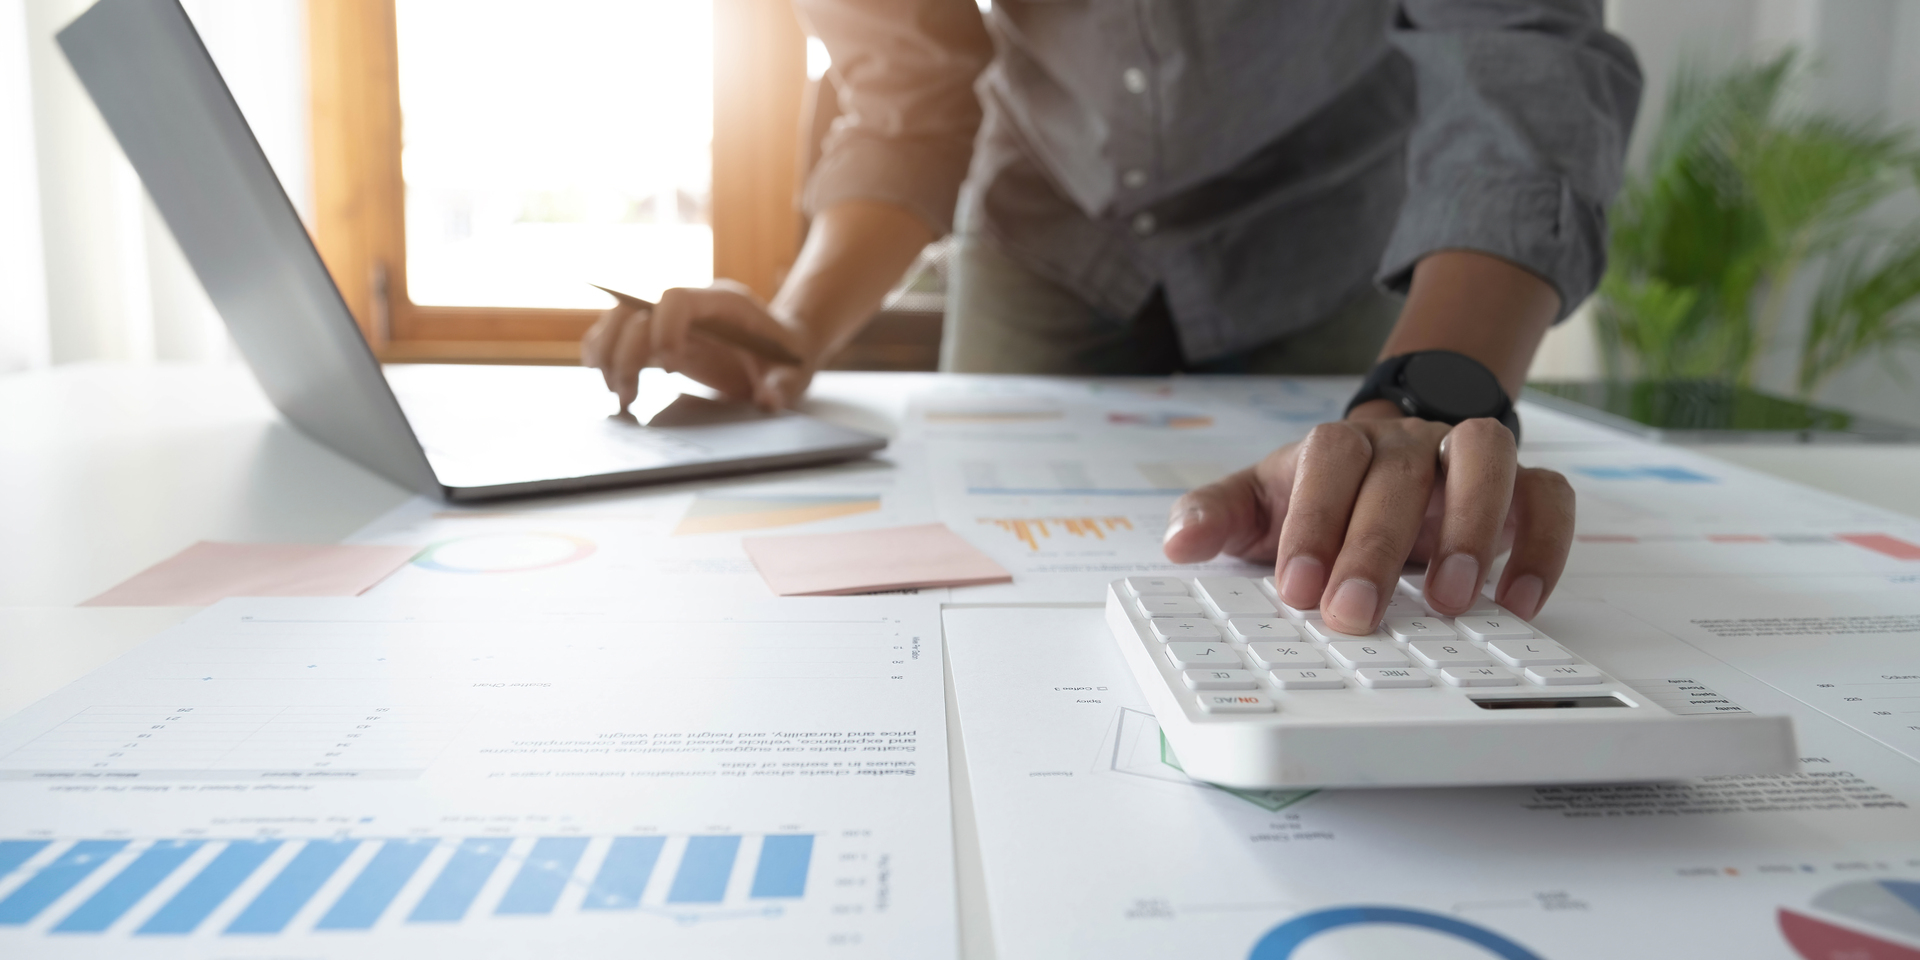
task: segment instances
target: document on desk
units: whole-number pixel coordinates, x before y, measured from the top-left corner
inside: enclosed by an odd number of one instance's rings
[[[1065,957],[1484,958],[1567,960],[1701,956],[1819,960],[1840,956],[1910,956],[1920,945],[1920,912],[1889,892],[1920,881],[1920,764],[1615,608],[1593,601],[1556,604],[1540,617],[1541,626],[1603,667],[1682,710],[1791,712],[1806,761],[1800,774],[1676,783],[1442,790],[1230,791],[1191,781],[1181,773],[1109,636],[1099,609],[956,608],[943,614],[999,958],[1013,960]]]
[[[366,594],[370,597],[494,597],[506,592],[522,596],[587,598],[700,597],[729,602],[774,598],[740,544],[744,536],[858,531],[936,521],[916,446],[895,443],[881,458],[765,476],[742,477],[542,499],[453,507],[422,498],[410,501],[353,535],[352,544],[425,544],[413,560]]]
[[[580,603],[358,600],[234,600],[219,605],[0,725],[0,957],[474,957],[953,956],[956,927],[939,622],[933,604],[910,598],[818,599],[713,605],[665,601],[626,605]]]
[[[1698,589],[1686,594],[1609,593],[1609,603],[1920,763],[1920,591],[1787,594]]]

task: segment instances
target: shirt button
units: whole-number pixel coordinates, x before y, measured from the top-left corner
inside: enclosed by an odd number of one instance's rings
[[[1131,222],[1132,231],[1137,235],[1144,236],[1152,234],[1157,227],[1156,218],[1149,212],[1143,212],[1136,215]]]
[[[1144,71],[1136,67],[1130,67],[1124,71],[1122,77],[1124,85],[1129,92],[1136,94],[1143,94],[1147,88],[1147,78]]]
[[[1146,184],[1148,177],[1144,170],[1132,169],[1124,173],[1122,179],[1125,186],[1129,188],[1140,188]]]

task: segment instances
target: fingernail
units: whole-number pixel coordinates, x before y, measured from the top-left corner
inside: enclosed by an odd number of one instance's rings
[[[1343,581],[1326,607],[1325,614],[1339,621],[1342,628],[1355,627],[1362,633],[1372,628],[1377,607],[1378,591],[1373,582],[1356,578]]]
[[[1544,585],[1543,580],[1537,575],[1527,574],[1516,578],[1509,585],[1504,598],[1498,602],[1517,617],[1523,620],[1530,619],[1537,613],[1542,600]]]
[[[1479,586],[1480,568],[1477,559],[1467,554],[1453,554],[1442,561],[1426,581],[1425,592],[1429,599],[1444,607],[1452,609],[1463,609],[1469,606]]]
[[[1288,604],[1296,608],[1310,608],[1316,605],[1326,586],[1327,573],[1324,563],[1310,556],[1298,556],[1289,560],[1283,568],[1278,584],[1280,597]]]
[[[1187,508],[1176,515],[1171,519],[1163,537],[1163,545],[1168,542],[1186,526],[1197,524],[1201,521],[1202,511],[1198,508]]]

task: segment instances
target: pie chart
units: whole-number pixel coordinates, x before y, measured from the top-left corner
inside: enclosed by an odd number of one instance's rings
[[[1778,922],[1785,940],[1806,960],[1920,960],[1920,881],[1884,879],[1855,881],[1827,889],[1814,898],[1811,905],[1827,918],[1782,907],[1778,912]]]

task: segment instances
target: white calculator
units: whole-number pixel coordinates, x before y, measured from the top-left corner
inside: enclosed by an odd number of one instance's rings
[[[1484,598],[1462,617],[1439,616],[1422,599],[1419,573],[1404,577],[1378,632],[1359,637],[1330,630],[1315,610],[1293,609],[1277,599],[1270,579],[1131,577],[1111,582],[1105,604],[1108,623],[1184,771],[1197,779],[1238,788],[1401,786],[1669,780],[1712,775],[1785,773],[1798,769],[1790,718],[1747,714],[1683,716],[1671,712]]]

